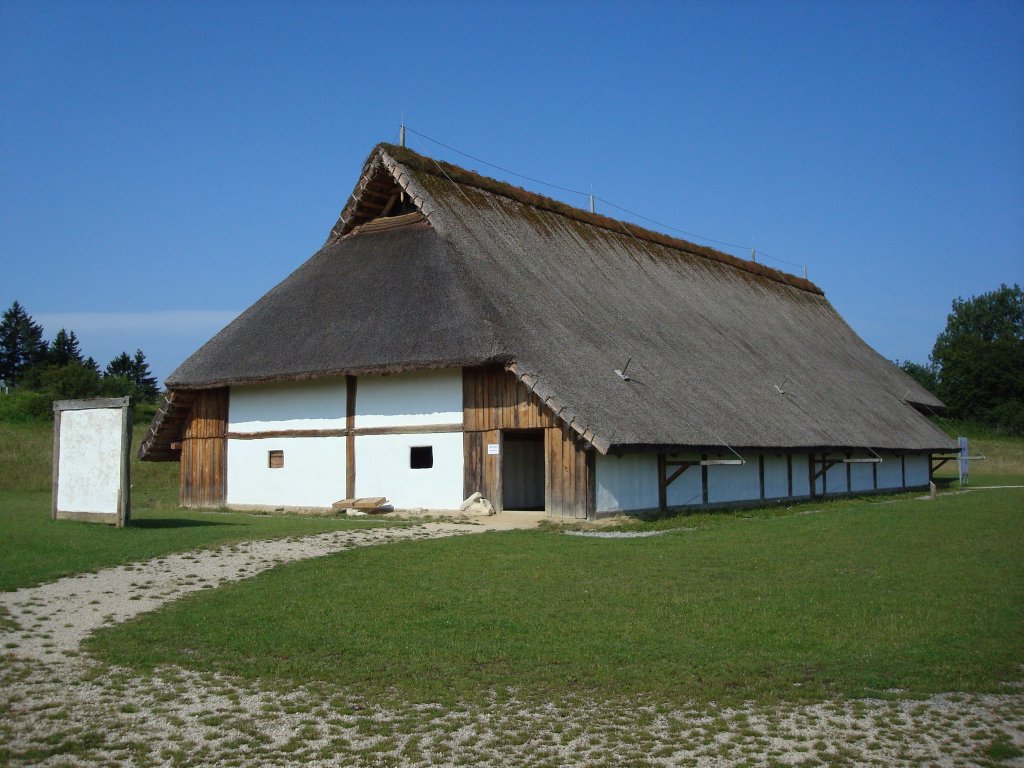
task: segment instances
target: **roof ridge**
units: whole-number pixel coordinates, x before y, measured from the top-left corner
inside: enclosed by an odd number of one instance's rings
[[[433,176],[502,196],[520,203],[545,210],[580,222],[618,233],[625,233],[635,238],[712,260],[740,270],[819,295],[824,295],[824,291],[811,281],[759,263],[745,260],[712,248],[674,237],[627,222],[600,214],[592,213],[560,201],[429,156],[420,154],[408,148],[388,143],[380,143],[375,148],[371,158],[379,152],[385,152],[398,162]]]

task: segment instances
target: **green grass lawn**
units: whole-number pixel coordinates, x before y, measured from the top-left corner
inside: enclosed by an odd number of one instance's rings
[[[249,580],[200,594],[95,635],[87,649],[108,661],[146,669],[167,663],[281,684],[328,682],[372,698],[471,699],[511,687],[530,700],[583,692],[598,699],[646,695],[660,701],[761,700],[933,692],[997,690],[1001,682],[1020,679],[1024,652],[1024,490],[993,490],[923,501],[907,497],[807,504],[788,512],[707,515],[708,524],[655,537],[611,540],[568,536],[554,530],[502,533],[374,547],[284,566]]]
[[[139,462],[133,455],[131,467],[132,495],[132,524],[122,530],[103,525],[51,519],[52,459],[52,423],[12,423],[0,422],[0,590],[11,590],[68,575],[185,550],[212,547],[245,540],[311,534],[339,528],[381,524],[377,521],[354,521],[349,519],[186,510],[178,508],[178,463]],[[133,446],[137,446],[147,427],[136,425]]]
[[[69,575],[186,550],[213,547],[246,540],[306,535],[332,530],[383,524],[379,521],[291,515],[268,515],[161,508],[133,508],[131,525],[121,529],[99,524],[50,519],[50,493],[0,491],[0,591],[12,590]]]

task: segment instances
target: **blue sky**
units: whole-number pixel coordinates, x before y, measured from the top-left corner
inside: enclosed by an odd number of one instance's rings
[[[52,336],[63,325],[77,331],[85,351],[104,363],[123,349],[142,348],[161,379],[219,328],[303,262],[323,243],[375,142],[395,140],[402,114],[410,128],[490,162],[560,185],[585,190],[667,225],[803,265],[854,329],[886,357],[924,361],[954,299],[1024,280],[1024,2],[618,3],[16,3],[0,0],[0,308],[18,299]],[[583,206],[587,201],[506,175],[410,134],[410,147]],[[800,274],[802,267],[769,262]]]

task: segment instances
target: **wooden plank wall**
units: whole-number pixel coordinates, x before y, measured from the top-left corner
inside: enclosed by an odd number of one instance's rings
[[[228,410],[228,388],[197,391],[190,415],[186,418],[182,438],[182,446],[180,470],[180,504],[185,507],[219,507],[226,503],[226,434]]]
[[[545,488],[546,506],[548,513],[554,516],[585,519],[595,515],[596,506],[595,473],[595,454],[593,450],[587,451],[580,446],[578,435],[567,426],[560,425],[545,429],[545,455],[546,459]]]
[[[587,451],[575,433],[556,419],[524,385],[500,366],[463,369],[464,430],[464,489],[466,497],[479,490],[500,512],[502,499],[501,459],[504,454],[500,430],[519,429],[545,429],[545,492],[547,512],[554,516],[587,518],[595,513],[594,451]],[[487,455],[487,444],[499,444],[499,455]]]
[[[465,431],[479,431],[484,430],[542,428],[557,426],[559,422],[548,410],[543,408],[538,398],[511,374],[497,365],[483,368],[466,368],[463,373],[464,427]]]

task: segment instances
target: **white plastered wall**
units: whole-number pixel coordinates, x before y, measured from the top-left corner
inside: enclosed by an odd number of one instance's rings
[[[877,465],[877,480],[879,489],[889,489],[902,487],[902,475],[901,460],[900,456],[892,454],[881,454],[882,462]]]
[[[227,503],[233,506],[325,507],[346,496],[346,440],[343,436],[279,437],[228,440]],[[384,496],[397,508],[457,509],[463,498],[463,439],[461,431],[423,434],[358,435],[355,439],[356,497]],[[461,368],[393,375],[360,377],[357,382],[355,429],[394,428],[461,424],[463,419]],[[347,389],[344,377],[312,381],[231,388],[228,432],[241,433],[342,429],[346,428]],[[410,468],[410,447],[433,448],[433,466],[427,470]],[[274,450],[284,451],[284,467],[270,468],[269,453]]]
[[[414,434],[360,435],[355,438],[356,470],[356,497],[384,496],[397,508],[457,509],[463,499],[463,436],[461,432]],[[362,428],[442,425],[463,424],[463,390],[461,369],[441,369],[386,376],[360,376],[357,385],[355,427]],[[411,447],[432,447],[433,466],[429,468],[411,469]]]
[[[829,454],[828,458],[837,462],[827,470],[827,494],[839,494],[848,492],[847,477],[847,464],[842,460],[846,457],[841,454]]]
[[[930,460],[929,456],[920,454],[914,454],[905,456],[905,461],[906,483],[907,487],[924,486],[928,484],[929,480],[929,464]]]
[[[712,465],[708,467],[708,503],[722,503],[734,501],[744,501],[760,498],[759,467],[756,455],[751,454],[745,457],[747,463],[732,465]]]
[[[228,424],[228,432],[251,432],[321,429],[340,429],[346,427],[346,382],[344,377],[320,380],[239,387],[232,387],[230,393]]]
[[[231,506],[284,507],[327,507],[345,496],[345,437],[278,437],[258,439],[228,439],[227,444],[227,504]],[[232,387],[229,400],[228,431],[238,433],[344,428],[346,424],[346,385],[344,377],[312,381]],[[284,467],[272,468],[269,463],[269,451],[283,451]]]
[[[870,491],[874,489],[873,482],[873,474],[875,470],[875,464],[868,462],[863,463],[854,463],[850,465],[851,475],[851,486],[850,490],[856,492]],[[852,458],[866,459],[875,457],[868,454],[856,454]]]
[[[346,441],[344,437],[299,437],[228,441],[227,504],[233,506],[327,507],[338,500],[344,498],[346,485]],[[273,450],[283,451],[284,466],[279,468],[269,468],[269,453]]]
[[[764,460],[764,475],[765,499],[785,498],[788,494],[788,466],[786,456],[765,455]]]
[[[463,424],[463,394],[461,369],[441,369],[386,376],[366,376],[358,378],[356,401],[356,428],[379,427],[418,426],[437,424]]]
[[[463,433],[441,433],[385,435],[364,435],[355,437],[356,459],[356,480],[355,489],[357,497],[385,496],[396,509],[424,508],[446,510],[458,509],[463,495]],[[433,467],[413,470],[410,465],[411,447],[432,447]]]
[[[791,459],[792,473],[792,489],[794,497],[804,497],[809,496],[810,492],[809,475],[809,468],[810,456],[807,454],[794,454]]]
[[[655,454],[628,454],[621,456],[615,456],[596,454],[595,462],[596,512],[605,512],[649,509],[658,507],[657,458]],[[667,489],[672,492],[678,483],[684,482],[681,478]],[[699,467],[697,473],[698,491],[699,495]]]

